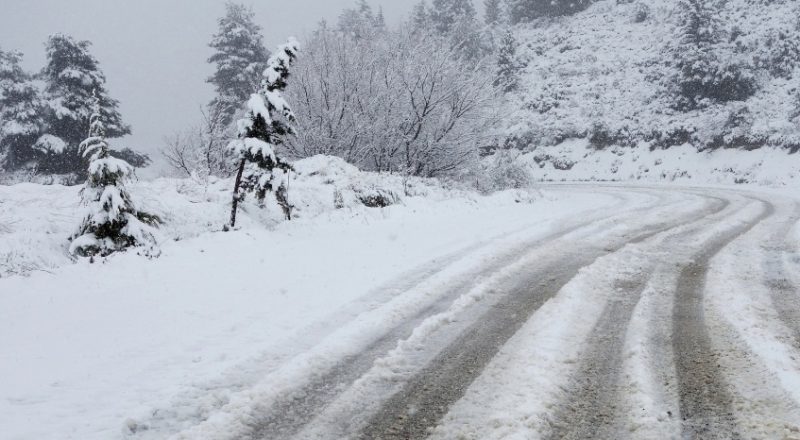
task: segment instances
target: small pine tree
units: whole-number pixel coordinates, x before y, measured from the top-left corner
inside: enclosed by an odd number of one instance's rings
[[[133,172],[133,167],[123,160],[111,156],[106,138],[106,130],[101,112],[100,98],[96,96],[93,113],[90,118],[89,137],[79,145],[83,157],[89,157],[88,178],[81,193],[83,203],[88,211],[76,233],[71,239],[70,254],[81,257],[103,257],[134,246],[145,247],[145,252],[151,255],[155,247],[155,238],[153,227],[157,225],[159,218],[137,210],[125,186]]]
[[[209,46],[216,52],[207,60],[216,66],[215,73],[206,81],[214,85],[217,95],[210,106],[220,106],[226,117],[226,125],[231,122],[239,105],[248,99],[250,93],[258,87],[262,73],[270,54],[263,44],[262,29],[254,21],[255,14],[250,7],[228,1],[226,5],[226,14],[218,20],[218,31],[213,37]]]
[[[516,55],[517,43],[512,32],[509,30],[504,35],[500,43],[500,47],[498,52],[497,69],[497,73],[494,85],[501,88],[505,92],[510,92],[518,88],[519,82],[519,74],[520,64]]]
[[[502,20],[501,0],[484,0],[484,19],[487,26],[494,27],[500,24]]]
[[[118,110],[119,102],[110,97],[105,87],[106,79],[99,66],[98,61],[89,53],[90,41],[76,41],[71,37],[61,34],[50,36],[46,46],[48,62],[41,74],[46,83],[45,95],[47,102],[46,123],[50,141],[43,145],[60,145],[39,163],[40,171],[52,173],[73,173],[84,176],[85,170],[78,151],[79,146],[85,135],[85,127],[90,124],[90,118],[93,113],[92,103],[95,96],[99,102],[99,113],[103,119],[107,137],[112,138],[120,137],[131,133],[130,126],[124,124]]]
[[[247,104],[248,113],[246,118],[239,121],[239,139],[230,144],[230,148],[237,158],[239,163],[234,188],[230,227],[235,227],[238,204],[243,201],[246,192],[254,192],[259,202],[263,203],[267,193],[273,191],[287,218],[291,219],[291,206],[288,201],[287,179],[291,166],[276,155],[275,149],[284,143],[284,137],[295,133],[291,125],[295,119],[293,112],[283,96],[289,76],[289,68],[296,59],[300,44],[292,37],[287,43],[279,47],[277,52],[270,58],[259,93],[252,94]]]
[[[42,131],[44,123],[42,112],[43,103],[40,90],[34,83],[30,75],[22,69],[20,65],[22,54],[18,52],[4,52],[0,49],[0,169],[11,171],[19,168],[36,157],[36,151],[32,148]]]

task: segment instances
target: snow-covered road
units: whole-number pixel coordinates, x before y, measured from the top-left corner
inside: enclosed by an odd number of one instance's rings
[[[172,402],[126,422],[122,437],[140,439],[360,439],[763,438],[800,439],[800,202],[775,193],[705,188],[556,185],[546,188],[553,200],[539,203],[541,223],[511,222],[425,263],[421,251],[401,250],[416,259],[402,274],[352,298],[332,314],[318,311],[311,326],[295,324],[303,333],[261,350],[265,355],[231,365],[246,370],[189,392],[182,390]],[[433,218],[414,233],[434,244],[448,234],[444,229],[430,235],[424,228],[437,226]],[[0,285],[46,285],[41,278]],[[85,430],[83,438],[109,438],[103,427],[96,436]],[[51,432],[40,431],[37,438],[59,438]],[[380,266],[380,253],[364,255]],[[256,327],[244,335],[257,343]],[[330,288],[340,288],[334,276]],[[172,256],[163,263],[169,271]]]
[[[718,190],[603,187],[598,192],[616,196],[618,205],[565,223],[550,235],[523,243],[467,276],[454,277],[432,299],[397,322],[382,328],[360,352],[326,360],[331,367],[290,385],[267,401],[239,407],[247,412],[246,424],[238,411],[186,429],[177,438],[250,436],[257,439],[410,439],[653,438],[800,438],[800,345],[797,247],[793,232],[800,217],[797,201],[778,196]],[[219,429],[225,426],[251,426],[251,432]],[[555,191],[587,191],[587,187],[561,187]]]

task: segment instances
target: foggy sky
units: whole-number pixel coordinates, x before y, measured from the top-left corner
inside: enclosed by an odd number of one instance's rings
[[[217,28],[216,20],[224,13],[224,0],[0,0],[0,47],[4,50],[20,50],[25,54],[24,65],[30,71],[39,71],[45,63],[44,42],[51,33],[62,32],[93,42],[92,52],[104,71],[111,96],[121,101],[121,112],[125,121],[133,126],[133,135],[111,142],[116,147],[126,146],[149,153],[157,162],[164,136],[192,125],[199,119],[199,108],[213,97],[213,88],[204,81],[214,70],[206,61],[213,51],[207,45]],[[322,19],[334,22],[343,8],[353,6],[356,0],[243,0],[242,3],[253,6],[258,24],[262,26],[266,45],[271,50],[291,35],[300,38]],[[416,0],[371,0],[372,7],[382,6],[389,24],[399,22],[410,10]]]

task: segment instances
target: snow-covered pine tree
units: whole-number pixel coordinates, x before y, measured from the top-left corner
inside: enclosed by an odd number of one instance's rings
[[[471,0],[433,0],[430,15],[433,24],[438,32],[442,34],[449,34],[455,29],[460,22],[467,20],[474,20],[476,16],[476,10]]]
[[[669,79],[675,100],[674,107],[681,111],[689,111],[704,107],[710,103],[743,100],[752,95],[756,88],[755,80],[745,64],[736,60],[735,55],[725,40],[721,24],[717,18],[718,13],[713,2],[702,0],[680,0],[678,4],[678,22],[674,43],[666,47],[674,69],[674,75]]]
[[[5,52],[0,49],[0,170],[4,169],[8,171],[16,170],[34,158],[35,152],[33,146],[41,133],[43,125],[41,92],[33,82],[31,76],[21,68],[20,63],[23,55],[17,51]]]
[[[375,15],[370,4],[365,0],[359,0],[355,8],[344,9],[339,18],[338,27],[341,32],[356,39],[370,38],[377,32],[385,30],[385,24],[382,9],[379,15]]]
[[[264,45],[260,27],[254,21],[255,15],[251,8],[234,2],[227,2],[225,15],[218,20],[218,32],[213,36],[210,46],[215,52],[207,61],[215,65],[216,71],[207,81],[214,86],[217,94],[210,106],[220,106],[226,117],[226,122],[232,122],[234,116],[241,103],[247,100],[253,90],[257,89],[269,56],[269,52]]]
[[[269,60],[259,92],[252,94],[247,102],[247,117],[238,121],[239,138],[229,145],[239,163],[234,188],[230,227],[235,227],[238,205],[244,198],[247,192],[254,192],[259,202],[263,202],[268,192],[275,191],[276,197],[287,218],[291,219],[291,206],[288,201],[288,172],[292,169],[290,165],[277,156],[275,149],[284,143],[285,136],[294,134],[291,124],[295,119],[294,113],[283,97],[289,76],[289,68],[296,59],[299,48],[299,42],[291,37],[287,43],[279,47],[277,51]]]
[[[144,248],[146,254],[152,255],[156,242],[153,228],[160,222],[157,217],[137,210],[125,186],[133,172],[133,167],[123,160],[112,157],[109,152],[100,98],[96,94],[90,122],[89,136],[79,145],[82,156],[89,159],[88,177],[81,194],[83,203],[87,208],[87,212],[77,232],[71,237],[70,254],[81,257],[103,257],[135,246]]]
[[[99,67],[99,62],[89,53],[90,41],[77,41],[71,37],[63,34],[55,34],[50,37],[46,45],[47,64],[41,75],[46,83],[45,95],[47,108],[46,119],[48,137],[38,144],[44,149],[49,145],[60,146],[40,161],[39,170],[48,173],[74,173],[82,176],[85,171],[78,150],[93,112],[92,107],[93,95],[99,100],[99,113],[103,119],[108,139],[119,137],[132,133],[130,127],[124,123],[118,109],[119,102],[110,97],[105,87],[106,79]]]
[[[510,20],[513,25],[522,22],[528,22],[537,18],[548,16],[556,16],[573,14],[582,10],[589,6],[593,0],[506,0]]]
[[[412,29],[416,32],[428,32],[430,27],[431,20],[430,13],[426,0],[421,0],[413,6],[410,21]]]
[[[505,92],[509,92],[515,90],[519,84],[519,69],[521,67],[516,55],[517,43],[511,30],[508,30],[504,35],[501,41],[498,53],[497,68],[497,74],[494,85],[499,87]]]
[[[502,17],[501,0],[484,0],[484,20],[486,24],[491,27],[494,27],[501,23]]]

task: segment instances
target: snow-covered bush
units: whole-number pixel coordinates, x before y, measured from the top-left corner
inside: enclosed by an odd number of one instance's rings
[[[532,185],[534,180],[531,171],[530,166],[518,160],[522,153],[517,150],[498,149],[494,154],[484,159],[482,163],[482,168],[478,171],[477,182],[478,189],[484,193],[488,193],[510,189],[523,189],[528,188]]]
[[[70,253],[82,257],[107,256],[134,246],[143,247],[145,252],[152,255],[155,249],[156,241],[153,228],[158,222],[158,218],[137,209],[125,187],[125,183],[133,172],[133,167],[123,160],[111,157],[105,137],[106,132],[101,113],[100,100],[95,97],[95,110],[91,117],[89,137],[79,145],[83,156],[89,158],[88,178],[81,194],[87,212],[78,230],[71,238]]]

